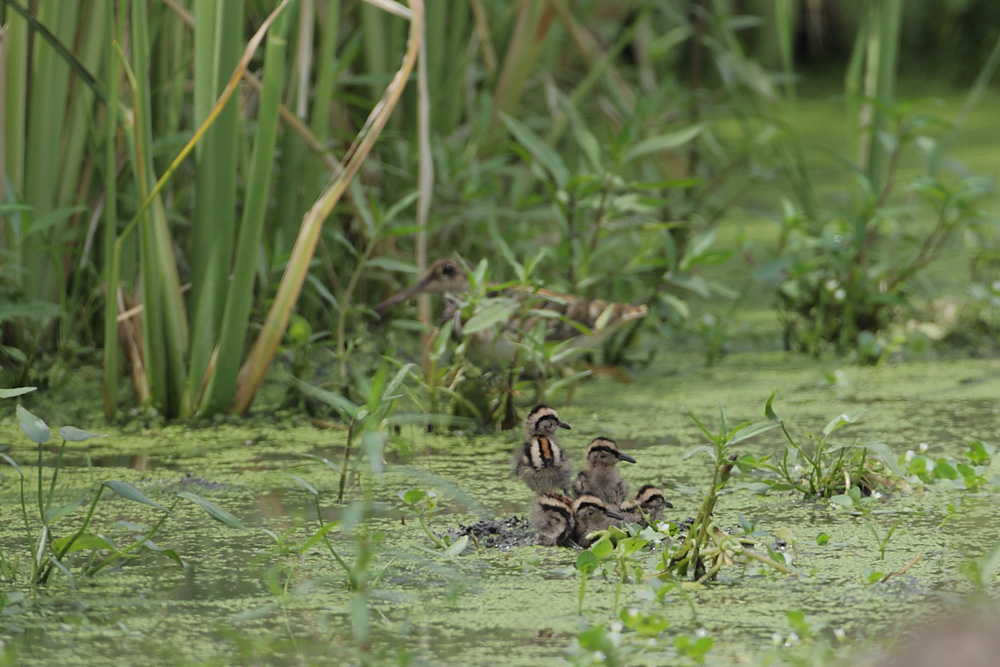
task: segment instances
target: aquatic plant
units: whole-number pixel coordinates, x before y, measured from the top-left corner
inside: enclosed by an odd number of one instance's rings
[[[20,485],[19,495],[26,547],[30,550],[28,583],[37,597],[37,585],[46,583],[54,570],[59,570],[71,583],[75,580],[67,556],[78,552],[87,553],[87,560],[82,572],[89,577],[120,560],[137,558],[143,550],[160,554],[184,567],[184,562],[174,550],[160,547],[152,540],[159,532],[179,500],[186,499],[199,505],[213,518],[234,528],[246,529],[235,517],[210,502],[188,491],[179,492],[171,504],[166,507],[152,500],[133,486],[121,481],[102,481],[92,492],[85,516],[77,529],[61,537],[55,535],[56,524],[88,502],[88,497],[83,495],[61,505],[53,507],[62,460],[68,443],[76,443],[103,436],[70,426],[59,428],[61,441],[46,490],[43,462],[44,447],[51,439],[51,430],[45,422],[18,404],[16,410],[18,422],[23,432],[37,447],[37,490],[34,498],[38,516],[33,520],[29,515],[29,494],[25,487],[26,475],[14,459],[0,451],[0,457],[18,473]],[[150,527],[126,521],[118,521],[115,525],[133,534],[129,544],[121,547],[105,535],[88,530],[100,500],[106,489],[126,500],[154,508],[161,514],[154,526]],[[10,581],[16,578],[19,559],[0,558],[5,577]]]
[[[383,450],[388,438],[389,421],[398,399],[402,397],[402,385],[413,369],[414,364],[403,364],[390,380],[390,360],[383,359],[373,377],[369,378],[356,367],[353,373],[356,391],[361,395],[363,403],[357,403],[342,395],[316,387],[297,378],[291,378],[303,393],[335,409],[348,425],[347,438],[340,474],[340,481],[337,501],[343,503],[350,463],[355,439],[360,437],[361,445],[353,468],[356,473],[363,456],[367,460],[373,472],[380,476],[383,470]]]
[[[698,454],[705,454],[710,458],[712,469],[711,481],[704,495],[701,506],[682,543],[670,556],[661,575],[675,575],[682,578],[691,575],[692,579],[702,582],[713,579],[724,564],[732,564],[736,556],[744,556],[758,561],[780,571],[790,572],[789,568],[748,548],[741,540],[726,533],[718,528],[713,515],[714,509],[719,496],[724,493],[734,467],[741,464],[740,455],[729,452],[732,445],[777,427],[776,423],[754,423],[747,421],[729,429],[724,407],[720,404],[720,429],[714,434],[692,412],[688,414],[712,445],[695,447],[685,454],[686,459]]]
[[[828,422],[819,435],[806,434],[815,445],[810,449],[793,439],[784,421],[775,412],[772,405],[777,393],[775,389],[765,403],[765,416],[776,426],[780,426],[789,445],[779,452],[756,459],[748,456],[746,464],[774,473],[778,478],[761,480],[756,487],[759,491],[776,490],[791,490],[801,494],[806,498],[826,498],[845,493],[855,485],[870,493],[875,489],[888,490],[896,488],[906,477],[886,443],[872,442],[846,444],[830,442],[829,437],[843,427],[856,422],[865,411],[861,409],[841,413]]]
[[[974,493],[983,491],[1000,489],[1000,475],[992,470],[991,462],[996,452],[996,446],[982,441],[976,440],[969,442],[960,460],[947,456],[932,456],[927,453],[928,447],[924,442],[918,447],[918,451],[908,450],[904,455],[902,465],[914,481],[926,484],[945,484],[956,489]]]

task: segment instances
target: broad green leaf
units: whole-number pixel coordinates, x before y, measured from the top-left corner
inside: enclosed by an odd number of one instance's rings
[[[9,398],[19,396],[36,390],[37,387],[27,386],[25,387],[20,387],[4,389],[0,388],[0,398]]]
[[[524,123],[506,114],[501,113],[502,120],[517,140],[532,156],[536,161],[547,170],[559,188],[563,188],[569,179],[569,173],[558,152],[550,146]]]
[[[854,502],[852,498],[848,495],[842,494],[838,494],[831,497],[830,501],[834,503],[842,506],[847,508],[851,508],[854,506]]]
[[[469,537],[467,534],[460,537],[445,550],[444,555],[449,558],[452,558],[462,553],[465,549],[469,541]]]
[[[224,524],[230,527],[244,531],[248,530],[244,524],[232,514],[211,502],[200,497],[195,494],[186,491],[177,493],[178,496],[189,500],[201,506],[211,517]]]
[[[71,426],[66,426],[59,429],[60,436],[66,441],[75,442],[80,442],[97,437],[105,437],[105,434],[96,434]]]
[[[132,485],[119,481],[104,482],[104,486],[108,488],[123,498],[135,502],[147,505],[169,513],[167,509],[147,497]]]
[[[507,300],[498,300],[491,303],[489,303],[473,315],[463,327],[463,335],[468,335],[490,327],[500,322],[508,321],[515,310],[515,305],[511,302]]]
[[[817,535],[816,540],[816,544],[820,546],[826,545],[830,541],[830,537],[826,532],[822,532]]]
[[[958,474],[954,467],[943,458],[939,458],[934,465],[934,473],[937,477],[950,480],[954,480],[958,478]]]
[[[25,434],[34,442],[39,445],[44,444],[49,441],[51,434],[50,430],[44,421],[34,415],[18,404],[16,411],[19,424]]]
[[[686,128],[669,133],[648,138],[637,143],[628,150],[622,158],[625,163],[651,153],[675,149],[688,143],[697,137],[704,128],[704,124],[699,123]]]
[[[404,492],[399,492],[399,497],[408,505],[415,505],[424,499],[428,494],[422,489],[411,488]]]
[[[588,575],[593,572],[599,567],[600,561],[597,555],[592,550],[583,550],[578,555],[576,562],[576,569],[585,575]]]
[[[58,507],[47,510],[44,514],[43,521],[46,525],[51,525],[63,517],[71,513],[81,505],[87,499],[81,496],[74,500]]]
[[[860,445],[870,451],[880,460],[896,475],[900,477],[905,477],[905,473],[901,468],[896,457],[886,443],[876,442],[871,443],[864,443]]]
[[[593,544],[590,548],[590,550],[599,559],[607,558],[614,551],[614,545],[610,540],[602,539]]]
[[[831,433],[844,425],[855,422],[865,410],[863,409],[857,409],[851,411],[845,412],[832,419],[826,426],[823,431],[823,435],[826,436],[830,435]]]

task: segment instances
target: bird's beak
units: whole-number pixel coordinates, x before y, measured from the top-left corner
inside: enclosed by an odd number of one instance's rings
[[[615,519],[620,520],[624,520],[626,517],[617,510],[608,507],[605,511],[607,515]]]
[[[666,508],[670,508],[671,509],[674,507],[670,501],[666,500],[664,500],[665,506]]]
[[[624,453],[620,452],[616,455],[618,459],[632,463],[636,463],[636,460],[631,456]]]
[[[558,425],[560,427],[568,430],[572,427],[567,423],[559,420]]]
[[[385,310],[394,305],[408,298],[425,290],[430,281],[430,277],[425,277],[410,287],[403,290],[391,296],[382,302],[375,306],[374,310],[380,314]]]

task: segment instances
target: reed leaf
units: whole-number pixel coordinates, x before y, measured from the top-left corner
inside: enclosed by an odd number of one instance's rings
[[[306,277],[310,260],[314,253],[323,221],[327,218],[371,150],[397,104],[416,63],[423,32],[424,6],[422,0],[410,0],[411,18],[406,52],[402,64],[369,116],[344,159],[342,169],[337,172],[324,192],[306,214],[283,277],[261,331],[247,359],[241,369],[233,412],[241,414],[247,410],[254,399],[281,339]]]
[[[268,35],[264,64],[263,87],[260,100],[256,135],[239,234],[235,264],[226,300],[215,363],[207,378],[207,389],[201,402],[202,413],[210,415],[226,409],[231,403],[242,354],[252,302],[253,273],[256,265],[258,248],[263,234],[263,224],[271,178],[271,172],[277,135],[278,117],[285,64],[286,38],[289,23],[287,11],[277,19]]]
[[[237,100],[230,99],[222,108],[215,121],[205,134],[196,153],[195,206],[192,232],[191,353],[187,392],[196,397],[218,339],[231,267],[235,226],[236,178],[238,169],[239,107]],[[204,97],[214,100],[225,86],[226,79],[236,69],[239,59],[242,22],[242,5],[224,0],[196,0],[195,11],[198,21],[195,25],[195,86],[200,95],[199,111],[203,111]],[[207,26],[201,22],[214,10],[214,16]],[[201,124],[208,114],[196,115],[195,122]],[[212,33],[209,40],[203,35],[206,31]]]

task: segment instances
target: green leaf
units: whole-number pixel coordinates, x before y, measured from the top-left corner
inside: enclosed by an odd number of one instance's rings
[[[734,444],[750,438],[780,426],[780,423],[770,422],[771,423],[742,424],[735,428],[726,444]]]
[[[899,465],[897,457],[892,452],[887,444],[878,442],[872,443],[864,443],[860,445],[870,451],[880,460],[896,475],[900,477],[905,477],[905,474]]]
[[[625,163],[653,152],[658,152],[675,149],[688,143],[697,137],[704,128],[705,124],[699,123],[680,130],[646,139],[637,143],[628,150],[623,157],[623,162]]]
[[[830,501],[834,503],[842,506],[848,508],[853,508],[854,504],[854,500],[848,495],[842,494],[838,494],[831,497]]]
[[[599,567],[600,561],[597,555],[592,550],[583,550],[578,555],[576,562],[576,569],[584,575],[588,575],[593,572]]]
[[[340,395],[319,388],[293,377],[292,380],[301,391],[310,397],[314,398],[338,411],[345,419],[352,420],[357,419],[359,407],[348,399]]]
[[[72,535],[57,539],[52,541],[52,547],[58,554],[72,539],[73,541],[67,553],[88,550],[109,550],[118,555],[127,555],[122,552],[112,543],[108,539],[96,534],[85,532],[74,540]]]
[[[772,403],[776,396],[777,390],[773,389],[769,397],[766,402],[765,407],[765,416],[768,420],[773,421],[781,421],[772,408]]]
[[[200,497],[195,494],[186,491],[177,493],[178,496],[189,500],[199,505],[214,519],[232,528],[247,531],[247,527],[238,519],[235,516],[211,502]]]
[[[285,476],[290,478],[296,482],[306,490],[314,496],[318,496],[319,494],[318,490],[308,482],[299,476],[289,474]]]
[[[830,537],[826,532],[822,532],[817,535],[816,540],[817,545],[822,546],[826,545],[830,541]]]
[[[462,553],[465,549],[469,541],[469,537],[467,534],[460,537],[445,550],[444,555],[449,558],[452,558]]]
[[[399,493],[399,496],[405,504],[412,506],[415,505],[427,497],[427,493],[423,489],[412,488]]]
[[[0,453],[0,458],[4,459],[9,465],[11,465],[23,479],[24,475],[18,464],[14,460],[4,453]]]
[[[305,553],[322,539],[330,532],[335,529],[340,527],[341,521],[332,521],[325,524],[305,541],[297,550],[297,554],[301,555]],[[272,538],[277,542],[279,541],[276,535],[272,534]]]
[[[958,473],[954,467],[943,458],[939,458],[934,465],[934,473],[938,478],[942,478],[950,480],[954,480],[958,478]]]
[[[59,429],[60,436],[66,441],[75,442],[80,442],[97,437],[105,437],[105,434],[97,434],[82,430],[72,426],[66,426]]]
[[[485,306],[474,314],[462,328],[463,334],[467,336],[471,334],[490,327],[500,322],[504,322],[510,319],[516,307],[512,301],[506,300],[495,300]]]
[[[596,542],[590,547],[589,551],[593,553],[597,558],[602,560],[610,556],[614,549],[614,545],[609,539],[601,539]]]
[[[167,509],[147,497],[136,488],[124,482],[117,481],[104,482],[104,486],[108,488],[123,498],[138,503],[144,504],[158,509],[165,512],[170,513]]]
[[[19,424],[25,434],[34,442],[39,445],[44,444],[49,441],[51,434],[49,427],[40,419],[18,404],[16,411]]]
[[[563,188],[569,179],[569,172],[557,151],[545,143],[543,139],[522,122],[501,112],[501,118],[518,142],[524,146],[536,161],[548,171],[559,188]]]
[[[847,424],[855,422],[865,410],[863,409],[858,409],[846,412],[839,415],[830,421],[823,430],[823,435],[828,436],[834,431]]]
[[[36,390],[37,387],[27,386],[25,387],[8,388],[6,389],[0,388],[0,398],[9,398],[19,396]]]
[[[84,496],[58,507],[47,510],[44,514],[43,521],[46,525],[51,525],[63,517],[71,513],[81,505],[86,499]]]

